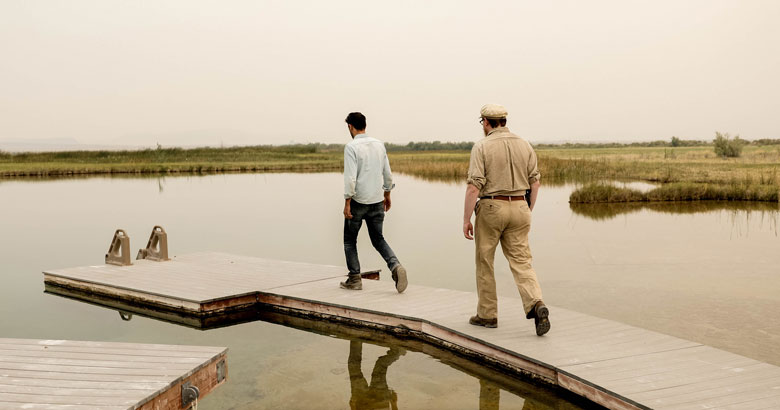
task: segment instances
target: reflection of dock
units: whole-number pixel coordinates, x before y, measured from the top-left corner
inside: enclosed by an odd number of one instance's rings
[[[213,347],[49,340],[0,339],[0,409],[141,409],[178,410],[190,407],[224,381],[227,375],[226,355],[227,349]]]
[[[200,328],[208,328],[257,319],[259,310],[270,310],[285,314],[330,321],[388,332],[397,336],[416,338],[509,374],[527,376],[575,393],[610,408],[744,408],[759,409],[780,407],[780,368],[696,343],[559,308],[552,308],[553,331],[543,337],[537,337],[531,325],[523,318],[521,300],[508,297],[501,298],[499,329],[488,329],[471,326],[466,322],[476,307],[476,294],[467,292],[412,286],[403,294],[397,294],[391,282],[364,281],[364,291],[349,291],[338,288],[338,281],[343,280],[344,268],[277,261],[215,253],[182,255],[169,262],[136,261],[132,266],[105,265],[49,271],[43,273],[47,292]]]

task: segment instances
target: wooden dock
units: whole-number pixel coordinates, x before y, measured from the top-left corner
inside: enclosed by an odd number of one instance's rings
[[[780,368],[693,342],[551,306],[552,331],[544,337],[537,337],[532,326],[522,315],[522,304],[519,298],[504,297],[500,298],[499,327],[491,330],[467,324],[476,307],[476,293],[410,285],[404,294],[398,294],[390,281],[364,281],[364,291],[339,290],[338,282],[344,278],[345,269],[340,267],[278,261],[217,253],[199,253],[179,256],[168,262],[135,261],[131,267],[106,265],[46,271],[44,277],[47,292],[131,312],[137,311],[160,319],[195,327],[214,327],[256,318],[259,310],[270,310],[288,315],[318,319],[387,332],[399,336],[418,339],[509,374],[522,375],[569,391],[609,408],[618,409],[780,409]]]
[[[50,340],[0,339],[0,409],[116,409],[169,410],[189,409],[195,402],[196,394],[201,399],[226,380],[227,375],[226,348],[213,347]]]

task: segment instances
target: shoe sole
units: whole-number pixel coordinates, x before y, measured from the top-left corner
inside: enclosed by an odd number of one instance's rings
[[[400,266],[395,273],[397,277],[396,282],[396,288],[399,294],[405,291],[408,285],[407,274],[405,268],[402,266]]]
[[[540,307],[537,313],[539,321],[536,327],[536,332],[537,336],[541,336],[547,333],[550,329],[550,323],[548,318],[549,314],[549,311],[546,306]]]
[[[471,320],[469,320],[469,324],[476,326],[479,326],[489,328],[497,328],[497,323],[495,324],[488,324],[481,322],[474,322]]]
[[[356,287],[350,287],[346,285],[343,283],[339,283],[340,288],[350,290],[362,290],[362,283],[360,286]]]

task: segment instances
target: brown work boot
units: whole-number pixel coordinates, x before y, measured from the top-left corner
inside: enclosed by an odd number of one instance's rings
[[[497,326],[497,318],[491,319],[485,319],[481,318],[477,315],[470,317],[469,323],[472,325],[478,326],[482,326],[488,328],[496,328]]]
[[[340,282],[340,287],[344,289],[353,290],[362,290],[362,282],[361,278],[359,274],[354,275],[350,274],[345,282]]]
[[[395,283],[398,293],[402,293],[406,289],[408,285],[407,274],[406,270],[403,266],[399,264],[393,269],[392,273],[392,277]]]
[[[545,304],[541,301],[537,302],[532,310],[535,323],[536,333],[539,337],[545,334],[550,330],[549,311]]]

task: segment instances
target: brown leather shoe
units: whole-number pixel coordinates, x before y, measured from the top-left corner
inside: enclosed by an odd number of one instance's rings
[[[549,311],[543,302],[540,301],[536,303],[533,309],[536,332],[537,336],[541,336],[545,334],[550,330]]]
[[[481,318],[477,315],[470,317],[469,323],[472,325],[478,326],[482,326],[488,328],[496,328],[497,326],[497,318],[491,319],[485,319]]]
[[[362,282],[361,278],[359,274],[355,275],[349,275],[347,280],[344,282],[340,282],[340,287],[344,289],[353,290],[362,290]]]

